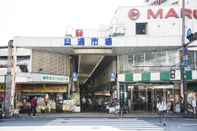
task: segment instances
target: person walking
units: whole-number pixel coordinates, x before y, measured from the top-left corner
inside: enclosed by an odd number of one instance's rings
[[[167,113],[167,105],[165,100],[163,99],[164,100],[159,100],[157,104],[157,108],[159,112],[160,119],[160,123],[164,125],[162,126],[166,126],[167,116],[166,117]]]
[[[194,118],[196,118],[196,102],[195,95],[192,99],[192,105]]]
[[[93,105],[91,98],[89,96],[87,103],[88,101],[88,111],[92,111],[92,103]]]
[[[86,98],[83,96],[81,100],[82,102],[82,111],[85,112],[86,104],[87,106],[86,102]]]
[[[34,96],[31,100],[31,110],[33,114],[34,117],[36,114],[37,101],[35,97]]]

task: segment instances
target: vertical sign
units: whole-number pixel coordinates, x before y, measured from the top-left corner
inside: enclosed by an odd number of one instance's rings
[[[75,72],[73,72],[73,81],[77,81],[78,79],[78,74]]]
[[[110,81],[112,81],[112,82],[116,80],[116,73],[112,72],[114,73],[111,73],[111,77]]]

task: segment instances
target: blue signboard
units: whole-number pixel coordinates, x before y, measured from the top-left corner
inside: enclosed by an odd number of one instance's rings
[[[105,45],[110,46],[112,45],[112,38],[110,37],[106,38],[105,39]]]
[[[96,46],[98,46],[98,38],[94,37],[95,38],[91,38],[91,45]]]
[[[79,37],[81,38],[78,38],[78,45],[85,45],[85,39],[83,37]]]
[[[65,38],[64,41],[64,46],[72,45],[71,44],[71,38]]]

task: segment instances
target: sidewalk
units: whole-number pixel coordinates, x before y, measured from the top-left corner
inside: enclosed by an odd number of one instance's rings
[[[118,118],[120,117],[119,114],[115,114],[101,113],[45,113],[41,114],[37,114],[37,115],[32,117],[33,118]],[[124,115],[120,118],[157,118],[160,116],[156,113],[146,113],[138,112],[140,113],[136,113],[122,114]],[[166,117],[173,118],[180,118],[184,116],[182,115],[172,114],[168,114],[168,116]],[[30,117],[31,118],[31,116],[29,116],[26,114],[20,114],[18,118],[26,118]]]

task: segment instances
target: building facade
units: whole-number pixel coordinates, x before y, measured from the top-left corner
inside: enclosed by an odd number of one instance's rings
[[[66,94],[70,97],[70,94],[81,93],[87,98],[96,99],[102,97],[103,101],[112,102],[113,99],[119,99],[121,107],[130,112],[137,111],[145,111],[156,112],[156,104],[159,98],[165,99],[171,105],[170,110],[180,112],[180,102],[183,96],[183,90],[180,82],[181,78],[180,71],[182,50],[182,15],[186,18],[185,34],[187,35],[189,29],[193,32],[197,32],[197,24],[195,24],[197,20],[197,3],[195,0],[186,3],[186,9],[182,9],[180,3],[171,5],[162,6],[124,7],[119,7],[113,16],[111,25],[100,35],[85,36],[82,30],[77,30],[76,34],[69,33],[64,37],[14,37],[13,44],[15,47],[30,48],[29,53],[23,57],[17,56],[18,68],[19,72],[16,76],[17,80],[16,78],[16,88],[19,84],[23,89],[32,88],[25,92],[32,93],[37,93],[42,92],[37,85],[45,87],[49,85],[48,93],[56,91],[50,90],[54,86],[66,85],[67,90]],[[184,72],[188,88],[188,102],[191,103],[191,98],[196,95],[197,69],[197,52],[195,46],[197,43],[195,40],[190,46],[188,55],[186,72]],[[23,83],[19,81],[19,74],[29,74],[29,76],[22,79]],[[72,105],[73,101],[69,98],[64,102],[68,105]],[[75,96],[77,105],[80,105],[80,100],[78,95]],[[45,73],[50,76],[41,78],[43,79],[36,80]],[[67,82],[61,81],[59,77],[66,77]],[[20,66],[20,58],[22,63],[27,62],[26,66]],[[6,55],[1,57],[5,60]],[[186,43],[190,41],[185,38]],[[31,82],[27,80],[31,77]],[[92,107],[89,107],[91,112]],[[35,81],[33,78],[35,74]],[[44,78],[49,79],[45,81]]]

